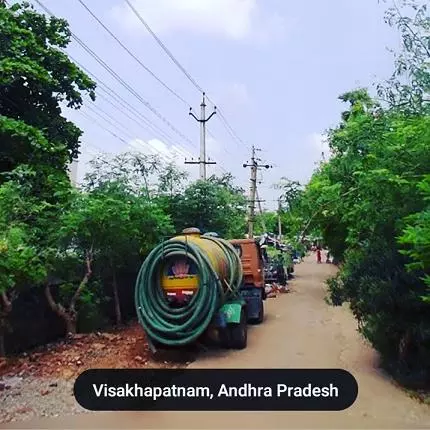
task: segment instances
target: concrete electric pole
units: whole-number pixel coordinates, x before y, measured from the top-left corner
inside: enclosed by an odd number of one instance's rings
[[[256,158],[255,153],[259,150],[252,146],[251,164],[243,164],[243,168],[251,167],[251,175],[250,182],[251,180],[250,193],[249,209],[248,230],[248,237],[253,239],[254,233],[255,209],[256,198],[257,188],[256,190],[257,182],[257,172],[259,168],[264,168],[268,169],[273,166],[267,165],[259,165],[258,162],[262,160]]]
[[[282,238],[282,230],[281,213],[282,211],[281,196],[278,200],[278,238],[281,242]]]
[[[261,221],[261,222],[263,229],[264,232],[268,232],[267,231],[266,225],[264,220],[262,206],[261,207],[262,200],[260,200],[258,192],[258,189],[256,189],[256,195],[259,208],[260,215],[262,216]]]
[[[203,97],[201,105],[200,104],[201,110],[200,119],[195,116],[191,107],[189,113],[194,119],[200,123],[200,154],[199,161],[185,161],[185,164],[200,164],[200,180],[206,180],[206,165],[212,164],[216,164],[216,162],[206,160],[206,124],[216,113],[216,106],[214,107],[214,111],[207,119],[205,110],[206,108],[205,97],[205,93],[203,93]]]

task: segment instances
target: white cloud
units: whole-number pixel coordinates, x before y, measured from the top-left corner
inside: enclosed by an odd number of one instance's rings
[[[156,139],[152,139],[147,142],[140,139],[136,139],[132,141],[131,140],[130,145],[138,151],[151,155],[157,155],[163,159],[166,163],[174,162],[174,163],[182,166],[183,161],[187,158],[191,158],[192,154],[181,148],[174,145],[169,146],[161,140]]]
[[[265,2],[261,0],[132,0],[133,5],[153,30],[158,34],[163,34],[171,32],[184,32],[198,34],[204,34],[234,40],[251,40],[264,43],[272,39],[282,37],[285,28],[283,18],[273,13],[267,13],[262,6]],[[135,33],[136,31],[143,32],[147,31],[127,4],[121,4],[112,8],[111,13],[120,24]]]

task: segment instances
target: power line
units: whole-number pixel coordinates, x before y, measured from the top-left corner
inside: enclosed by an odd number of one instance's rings
[[[174,56],[170,50],[166,46],[151,28],[141,15],[131,3],[129,0],[125,0],[127,4],[139,20],[153,37],[163,50],[194,86],[198,90],[202,93],[206,92],[202,88],[185,68],[181,64]],[[247,146],[238,136],[225,117],[222,113],[221,109],[218,106],[218,110],[223,123],[236,141]],[[214,105],[216,104],[207,96],[208,101]]]
[[[85,3],[83,0],[77,0],[87,11],[104,29],[132,58],[136,61],[149,73],[163,86],[176,97],[185,104],[189,105],[190,107],[190,103],[189,103],[176,92],[173,90],[153,73],[150,69],[137,58],[136,55],[131,52],[119,39],[96,15]],[[227,154],[232,154],[223,148]],[[215,137],[212,135],[213,139]]]
[[[90,115],[86,112],[80,111],[76,111],[81,115],[87,118],[88,120],[97,125],[102,129],[113,136],[121,142],[128,146],[134,150],[136,150],[137,149],[120,136],[115,133],[101,124]],[[159,153],[160,158],[164,160],[166,163],[172,161],[168,159],[165,155],[153,148],[146,142],[142,142],[151,150]]]
[[[111,68],[80,39],[76,36],[72,37],[100,64],[120,83],[132,94],[147,108],[163,121],[165,123],[177,134],[184,140],[191,143],[191,140],[184,135],[178,130],[165,118],[160,114],[146,101],[128,84]]]
[[[85,3],[83,0],[77,0],[87,11],[100,25],[129,55],[146,71],[155,79],[165,88],[172,94],[182,102],[190,107],[190,104],[175,91],[171,88],[165,83],[153,72],[134,54],[127,48],[124,44],[97,16]]]
[[[120,130],[120,128],[126,129],[125,128],[125,127],[117,121],[110,115],[98,106],[94,105],[92,109],[89,110],[91,110],[110,125],[121,132],[127,137],[131,140],[133,140],[133,137],[129,134],[127,130],[124,133],[124,130]],[[161,158],[165,161],[169,162],[170,161],[167,156],[166,156],[159,151],[154,148],[151,147],[147,142],[143,141],[145,145],[149,147],[151,150],[159,153]],[[107,119],[95,109],[93,108],[96,108],[105,115],[112,120],[113,119],[119,126],[114,125]],[[128,146],[129,146],[134,149],[137,149],[134,147],[128,142],[126,142]],[[103,127],[105,130],[112,134],[110,131]],[[87,109],[91,107],[87,105]],[[97,124],[101,127],[102,127],[101,124]],[[124,142],[123,138],[121,141]],[[115,137],[117,137],[116,134]],[[80,112],[83,113],[85,112]]]
[[[134,115],[140,120],[144,122],[155,134],[159,134],[162,138],[173,145],[173,139],[163,130],[155,124],[128,102],[108,85],[99,78],[69,54],[63,50],[64,53],[69,56],[70,59],[89,75],[98,83],[97,88],[105,92],[109,96],[117,103],[119,104],[125,109],[130,112]],[[131,117],[114,105],[118,111],[129,118]],[[130,118],[139,125],[142,126],[136,119]],[[99,94],[98,94],[98,97],[107,98]],[[112,102],[109,103],[113,104]]]
[[[225,117],[220,109],[218,109],[220,119],[224,124],[226,128],[235,141],[247,147],[249,146],[243,142],[238,136]],[[209,97],[208,100],[210,101]]]
[[[196,88],[203,94],[204,91],[186,70],[173,55],[164,44],[153,31],[143,18],[131,3],[129,0],[125,0],[128,5],[132,10],[136,16],[146,28],[148,31],[162,48],[169,57],[185,75]]]
[[[69,56],[72,60],[84,70],[102,84],[99,88],[103,90],[115,100],[124,106],[130,111],[147,122],[150,127],[158,128],[161,133],[164,134],[166,133],[153,123],[126,101],[107,85],[100,80],[92,73],[69,55],[64,49],[60,48],[60,49],[64,54]],[[134,138],[126,131],[124,132],[125,127],[109,114],[105,111],[96,105],[86,105],[87,108],[116,129],[123,133],[130,139]],[[78,113],[111,135],[122,143],[134,149],[137,149],[128,142],[125,139],[103,125],[86,112],[77,109]],[[75,35],[71,33],[73,38],[88,52],[106,69],[118,80],[126,85],[127,85],[120,77],[83,42]],[[154,148],[146,142],[142,142],[149,147],[151,151],[159,153],[162,159],[168,162],[172,161],[161,152],[161,151]],[[102,96],[105,100],[117,109],[123,114],[141,126],[139,122],[120,110],[117,106],[106,98],[107,97]],[[44,6],[42,2],[35,0],[43,10],[53,17],[54,15],[48,8]],[[96,109],[100,111],[105,115],[110,118],[110,122],[102,115]],[[181,145],[172,142],[172,146]],[[224,169],[220,169],[225,173],[227,173]],[[123,131],[119,129],[123,127]],[[112,124],[112,122],[119,125]],[[165,140],[172,140],[169,138]],[[185,138],[188,142],[190,140]]]
[[[72,38],[104,68],[122,85],[132,94],[147,108],[152,112],[159,118],[164,122],[177,134],[183,139],[188,142],[192,143],[190,139],[185,136],[178,130],[164,117],[154,108],[152,107],[150,103],[146,101],[128,84],[102,59],[77,36],[72,32],[70,32]],[[34,0],[43,10],[53,17],[55,15],[39,0]]]
[[[102,109],[96,105],[90,106],[92,105],[86,105],[86,108],[93,112],[101,118],[103,119],[111,125],[116,124],[117,124],[116,127],[121,128],[125,136],[131,140],[133,140],[133,136],[130,135],[124,125],[123,125]],[[105,116],[109,118],[109,120],[107,119],[100,113],[96,110],[98,110],[104,114]]]
[[[113,127],[117,130],[124,134],[129,140],[133,140],[133,136],[131,136],[122,124],[117,121],[115,121],[117,125],[116,124],[111,122],[110,115],[97,106],[97,109],[96,108],[95,110],[95,105],[93,106],[88,106],[87,104],[86,108],[97,115],[100,118],[104,121],[106,121],[109,125]],[[107,120],[105,116],[103,116],[104,113],[108,118]],[[100,110],[100,112],[99,113],[96,109]],[[101,111],[103,114],[100,113]]]
[[[92,122],[97,125],[104,130],[110,134],[123,143],[128,146],[131,146],[126,140],[119,136],[115,133],[107,128],[101,124],[90,115],[86,112],[85,112],[78,110],[77,112],[81,115],[85,117]]]

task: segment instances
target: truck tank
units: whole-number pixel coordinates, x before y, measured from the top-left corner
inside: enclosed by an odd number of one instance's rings
[[[135,299],[137,313],[139,321],[150,339],[160,344],[176,346],[192,343],[206,331],[222,305],[228,301],[239,297],[243,278],[242,265],[238,254],[229,242],[213,235],[202,235],[198,229],[190,228],[183,231],[181,235],[176,236],[162,243],[151,252],[143,263],[136,282]]]

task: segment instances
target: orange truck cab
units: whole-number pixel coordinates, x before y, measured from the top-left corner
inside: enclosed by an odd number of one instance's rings
[[[239,254],[242,263],[243,275],[243,284],[241,290],[241,295],[247,303],[247,310],[248,322],[253,322],[258,324],[263,322],[264,318],[264,301],[266,298],[264,276],[264,265],[261,250],[258,242],[252,239],[236,239],[229,241]]]

